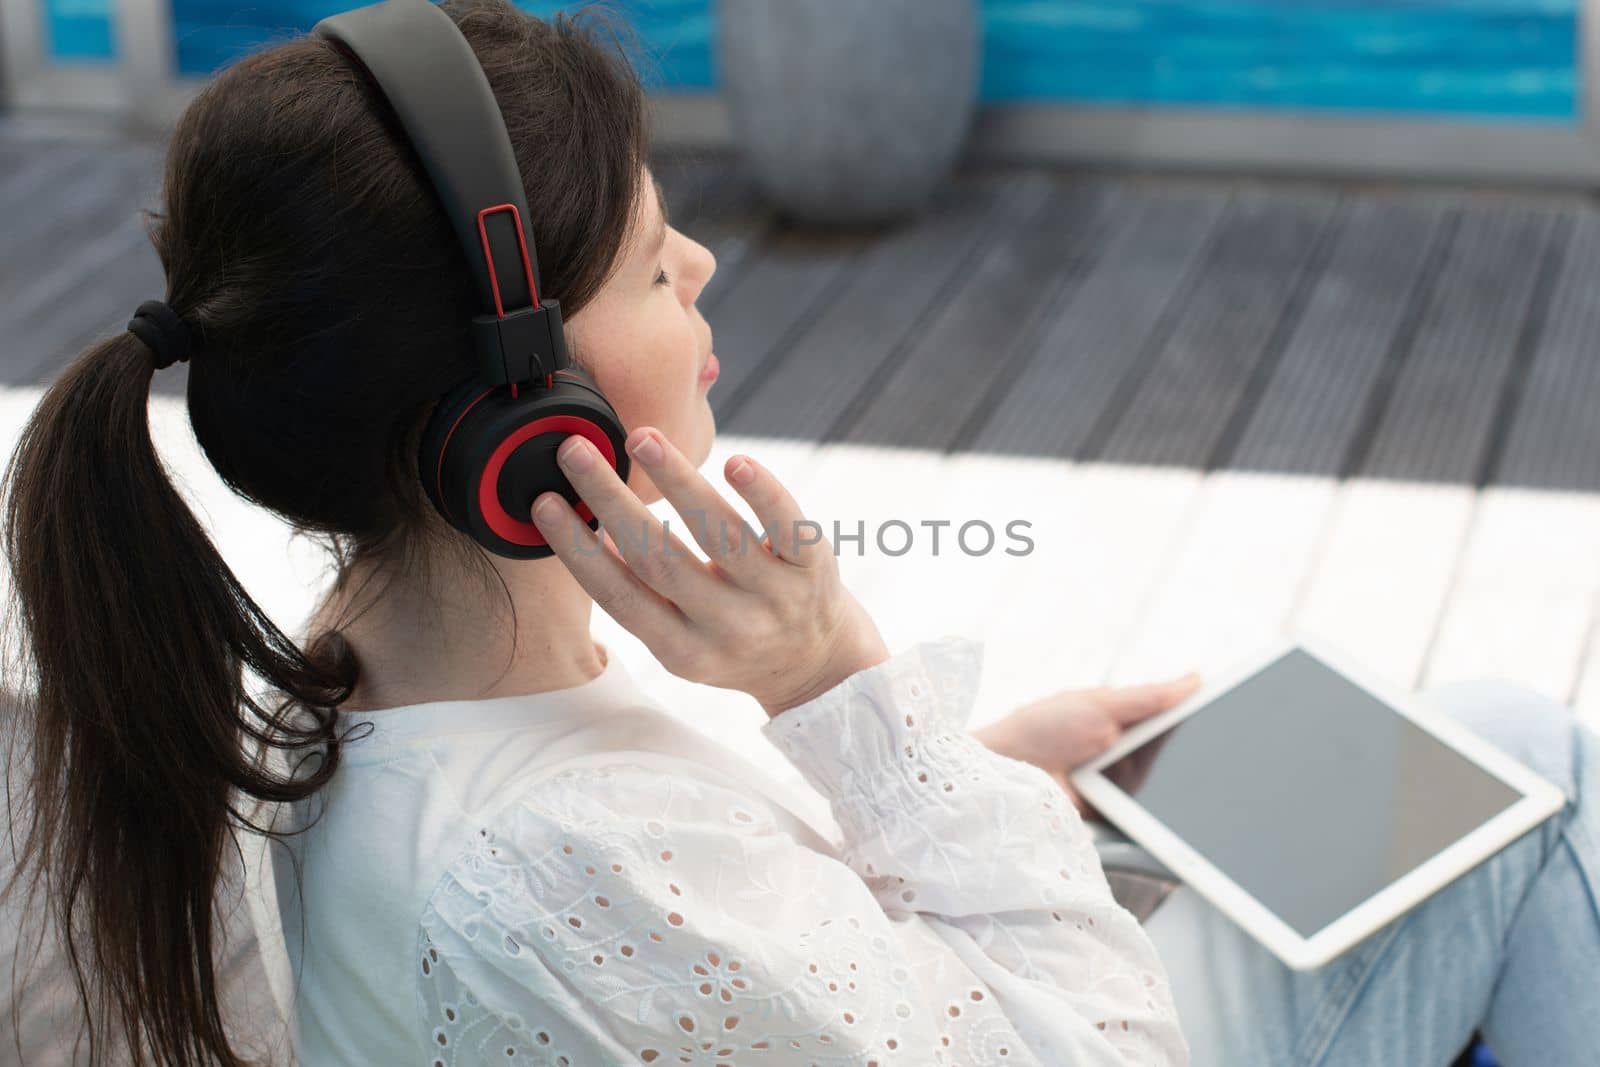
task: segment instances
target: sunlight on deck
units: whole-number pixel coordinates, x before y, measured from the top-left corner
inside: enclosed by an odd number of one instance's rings
[[[1515,680],[1575,706],[1585,718],[1600,725],[1600,557],[1600,494],[1454,485],[1142,466],[758,438],[724,434],[702,470],[752,523],[755,516],[721,481],[722,463],[734,452],[749,452],[773,470],[823,529],[864,530],[860,542],[841,541],[840,570],[895,649],[949,632],[985,640],[985,672],[971,728],[997,718],[1017,704],[1062,688],[1153,680],[1192,668],[1219,672],[1258,643],[1298,628],[1317,634],[1405,689],[1485,675]],[[319,549],[226,490],[199,452],[178,398],[157,396],[151,406],[158,446],[242,581],[279,624],[298,632],[327,573]],[[671,711],[788,780],[795,772],[758,738],[763,716],[747,695],[687,683],[668,674],[636,639],[597,611],[594,632]],[[8,452],[41,391],[36,389],[0,389],[0,422]],[[956,531],[978,519],[998,535],[990,552],[977,526],[962,551]],[[1004,532],[1013,520],[1024,521],[1029,548]],[[673,514],[663,501],[651,509],[663,518]]]

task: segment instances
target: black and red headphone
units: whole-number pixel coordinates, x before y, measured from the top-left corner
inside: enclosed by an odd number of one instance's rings
[[[489,551],[508,558],[533,559],[554,554],[531,519],[531,502],[544,491],[560,491],[592,529],[599,524],[555,462],[556,447],[570,434],[586,436],[625,481],[629,471],[624,427],[597,385],[568,357],[558,301],[540,298],[537,260],[524,188],[503,118],[478,59],[452,20],[429,0],[387,0],[320,20],[311,32],[337,42],[370,76],[394,110],[424,166],[462,246],[478,292],[481,312],[471,320],[480,372],[448,393],[436,404],[419,445],[419,472],[429,499],[445,519]]]

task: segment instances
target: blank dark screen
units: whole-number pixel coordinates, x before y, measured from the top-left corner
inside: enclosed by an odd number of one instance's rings
[[[1304,650],[1296,648],[1103,770],[1179,837],[1304,936],[1310,936],[1519,800],[1520,794],[1463,757]]]

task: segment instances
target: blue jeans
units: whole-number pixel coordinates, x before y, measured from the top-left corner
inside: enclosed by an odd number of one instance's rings
[[[1600,817],[1600,734],[1578,724],[1569,708],[1509,682],[1486,680],[1436,686],[1421,696],[1560,787],[1569,801],[1560,814],[1339,958],[1315,972],[1293,972],[1187,888],[1180,887],[1145,923],[1170,975],[1195,1067],[1447,1067],[1479,1030],[1505,1067],[1564,1067],[1600,1063]]]

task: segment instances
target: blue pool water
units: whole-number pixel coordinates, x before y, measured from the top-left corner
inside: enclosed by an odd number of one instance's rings
[[[982,90],[985,100],[1372,113],[1407,113],[1569,124],[1578,120],[1578,0],[982,0],[985,43]],[[173,0],[178,65],[184,74],[207,74],[261,45],[303,31],[326,14],[352,6],[351,0]],[[608,0],[639,32],[645,78],[652,87],[705,92],[716,88],[713,0]],[[113,54],[109,0],[43,0],[52,53],[65,60],[108,58]],[[520,5],[540,15],[581,5],[571,0],[519,0]]]
[[[354,0],[195,0],[172,0],[178,69],[184,75],[210,74],[241,56],[270,43],[305,32],[323,17],[360,5]],[[657,88],[700,90],[713,88],[712,53],[714,10],[713,0],[607,0],[607,7],[619,14],[637,35],[641,47],[634,57],[647,84]],[[518,6],[541,16],[585,6],[573,0],[516,0]],[[48,3],[110,2],[106,0],[44,0]]]
[[[112,0],[41,0],[41,12],[47,53],[59,60],[82,63],[103,64],[112,60],[115,54],[111,8]]]
[[[1451,113],[1571,122],[1577,119],[1577,0],[1082,0],[990,0],[985,6],[986,33],[984,95],[988,100],[1068,100],[1093,103]]]

